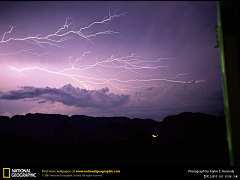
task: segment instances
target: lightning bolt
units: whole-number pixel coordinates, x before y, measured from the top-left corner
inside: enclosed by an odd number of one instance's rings
[[[43,56],[44,55],[49,54],[49,52],[44,52],[40,54],[41,53],[33,52],[33,49],[24,49],[26,50],[21,50],[17,52],[11,53],[4,53],[0,54],[0,56],[14,55],[18,54],[22,52],[27,52],[27,53],[39,56]]]
[[[104,31],[100,31],[95,33],[89,34],[84,34],[83,31],[89,29],[95,25],[100,24],[105,24],[110,21],[121,16],[124,16],[126,12],[125,12],[121,14],[117,14],[117,9],[113,15],[112,16],[109,9],[109,13],[107,17],[106,17],[101,21],[96,21],[87,26],[83,27],[78,30],[69,30],[69,27],[74,23],[72,22],[68,22],[71,18],[72,17],[67,17],[65,21],[65,24],[55,32],[46,36],[41,36],[41,34],[34,36],[30,36],[22,38],[12,38],[14,37],[7,38],[7,34],[11,34],[13,31],[17,26],[14,26],[10,25],[10,30],[4,33],[0,42],[0,44],[8,43],[13,41],[18,42],[24,42],[28,44],[33,44],[41,48],[44,52],[43,54],[45,54],[46,53],[44,49],[44,44],[46,44],[57,47],[65,47],[60,44],[72,38],[68,36],[74,34],[81,37],[86,39],[93,44],[94,44],[90,38],[93,37],[100,35],[108,34],[112,34],[119,33],[111,30]],[[18,54],[22,52],[26,52],[40,56],[42,54],[31,52],[33,51],[25,49],[14,53],[4,53],[0,54],[1,55],[3,55]]]
[[[164,85],[164,82],[177,83],[201,83],[206,81],[201,78],[186,81],[178,80],[181,76],[186,76],[191,73],[179,74],[171,78],[159,78],[159,68],[169,68],[171,65],[163,65],[163,60],[175,60],[172,58],[162,58],[155,60],[143,60],[141,56],[137,56],[135,53],[127,56],[119,57],[112,55],[110,57],[106,58],[99,56],[96,59],[92,64],[83,65],[83,60],[87,55],[91,54],[91,50],[83,53],[80,57],[70,56],[67,61],[70,66],[69,68],[62,69],[58,71],[53,71],[49,69],[40,67],[27,67],[20,69],[10,66],[11,69],[22,73],[26,71],[33,71],[37,70],[52,74],[64,76],[70,78],[84,86],[85,88],[89,87],[89,84],[96,85],[100,84],[103,85],[108,84],[122,91],[126,90],[130,90],[134,88],[151,87],[158,87]],[[16,52],[0,54],[0,55],[4,56],[12,54],[18,54],[24,52],[39,56],[45,55],[49,53],[45,49],[45,44],[61,48],[65,48],[62,43],[71,39],[70,35],[75,35],[87,39],[90,43],[94,44],[91,39],[91,38],[99,35],[120,33],[110,30],[104,31],[100,31],[90,34],[86,34],[83,32],[99,24],[106,24],[110,22],[115,18],[125,15],[125,12],[121,14],[117,14],[118,9],[112,16],[109,9],[108,15],[100,21],[93,22],[87,26],[82,27],[78,30],[70,29],[73,22],[68,22],[72,17],[67,17],[65,20],[65,24],[55,32],[44,36],[40,34],[33,36],[29,36],[22,38],[12,38],[14,37],[7,38],[7,36],[12,34],[13,30],[18,26],[10,26],[10,30],[4,33],[0,42],[0,44],[9,43],[14,42],[23,42],[29,45],[34,45],[41,49],[44,53],[37,53],[35,48],[25,48],[17,44],[13,44],[20,47],[23,49]],[[97,72],[95,76],[91,75],[86,72],[90,70],[93,72]],[[128,74],[127,78],[122,76]],[[83,74],[89,74],[87,76]]]
[[[84,53],[80,58],[76,58],[75,60],[71,62],[72,56],[69,57],[68,61],[71,67],[58,71],[52,71],[48,69],[39,67],[28,67],[20,69],[14,67],[10,67],[18,72],[22,72],[32,70],[37,70],[44,71],[48,73],[59,75],[66,76],[80,83],[87,88],[89,83],[94,85],[101,84],[108,84],[122,91],[126,90],[130,90],[134,88],[149,87],[158,87],[164,84],[160,82],[183,83],[195,83],[206,82],[200,78],[188,81],[176,80],[177,77],[185,75],[189,75],[191,73],[179,74],[172,78],[157,78],[155,74],[150,74],[145,75],[146,71],[151,73],[151,70],[157,70],[161,68],[171,67],[161,65],[161,61],[166,59],[169,60],[172,58],[161,58],[157,60],[153,61],[141,60],[140,57],[133,54],[128,56],[120,57],[111,56],[108,59],[99,61],[97,57],[95,63],[88,65],[80,65],[81,60],[87,55],[91,53],[90,51]],[[98,73],[97,77],[93,77],[81,75],[85,70],[97,71]],[[130,78],[123,80],[120,76],[125,73],[131,73]],[[104,72],[100,70],[96,70],[100,67],[104,67]],[[113,74],[111,74],[109,69],[115,70]]]

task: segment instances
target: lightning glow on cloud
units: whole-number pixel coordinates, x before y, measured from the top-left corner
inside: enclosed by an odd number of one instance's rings
[[[0,76],[5,77],[0,79],[0,108],[0,113],[20,114],[30,112],[56,112],[70,114],[80,113],[97,116],[108,115],[114,116],[145,117],[160,119],[165,115],[169,115],[178,108],[182,110],[191,109],[198,111],[198,104],[207,105],[206,110],[213,106],[206,104],[211,99],[205,98],[204,94],[214,94],[215,90],[220,87],[216,71],[211,69],[216,63],[219,55],[210,49],[215,42],[215,23],[213,9],[215,3],[199,2],[194,3],[160,2],[109,2],[104,2],[29,2],[17,3],[5,2],[3,11],[7,18],[2,17],[3,24],[0,29]],[[202,12],[202,7],[210,7],[206,12]]]
[[[175,83],[194,83],[207,82],[200,78],[186,81],[180,80],[174,80],[179,76],[185,76],[191,73],[179,74],[172,78],[162,78],[154,77],[154,74],[152,74],[151,70],[158,70],[167,66],[160,65],[161,60],[168,59],[172,58],[162,58],[155,61],[149,61],[139,60],[140,57],[133,54],[129,56],[119,58],[112,56],[106,60],[100,61],[96,60],[94,64],[82,66],[78,64],[86,54],[91,52],[85,52],[81,57],[76,59],[72,64],[70,56],[69,61],[71,68],[64,69],[59,71],[52,71],[45,68],[35,67],[28,67],[20,69],[14,67],[10,67],[18,72],[22,72],[32,70],[39,70],[44,71],[47,73],[55,74],[59,75],[66,76],[80,83],[86,88],[89,86],[85,83],[96,84],[107,84],[113,86],[122,91],[125,90],[129,90],[134,88],[160,86],[161,84],[157,83],[163,81]],[[100,77],[103,73],[105,78],[101,77],[101,78],[80,75],[81,72],[87,70],[96,71],[100,67],[104,67],[104,72],[98,72]],[[129,79],[123,80],[121,78],[122,74],[127,72],[132,74]],[[149,74],[143,73],[142,70],[149,70]],[[114,74],[110,74],[109,72],[113,72],[111,71],[114,70]],[[143,84],[147,82],[149,84]],[[113,78],[109,78],[112,76]]]
[[[206,82],[202,79],[193,79],[185,81],[176,78],[180,76],[186,76],[191,73],[184,73],[178,74],[172,78],[162,78],[154,75],[153,72],[162,68],[167,68],[171,66],[167,65],[162,65],[162,60],[173,60],[173,58],[161,58],[157,60],[141,60],[141,57],[134,54],[129,55],[124,57],[116,57],[112,55],[111,57],[102,60],[97,58],[95,62],[89,65],[81,65],[81,63],[87,54],[91,54],[91,50],[82,54],[80,58],[76,57],[74,61],[72,56],[69,57],[68,61],[71,67],[57,71],[53,71],[47,68],[40,67],[38,66],[21,68],[11,67],[13,69],[19,72],[29,71],[33,71],[38,70],[57,75],[66,76],[77,82],[78,82],[86,88],[88,88],[88,84],[95,85],[99,84],[104,85],[110,85],[122,91],[126,90],[130,90],[134,88],[149,87],[157,87],[161,85],[161,82],[182,83],[195,83]],[[40,46],[43,50],[43,53],[41,54],[31,51],[31,49],[20,50],[20,51],[13,53],[7,53],[2,55],[18,54],[22,52],[26,52],[31,54],[35,54],[39,56],[47,54],[43,45],[48,44],[58,47],[63,47],[58,44],[73,38],[66,35],[75,34],[81,37],[86,39],[93,43],[89,38],[102,34],[110,34],[119,33],[111,30],[105,31],[101,31],[91,34],[83,34],[82,30],[83,31],[89,29],[97,24],[102,24],[109,22],[115,18],[126,15],[123,13],[118,15],[116,10],[114,15],[111,15],[109,10],[109,15],[101,21],[96,21],[87,26],[83,27],[78,30],[68,30],[73,22],[68,23],[69,17],[65,19],[65,24],[54,33],[44,36],[36,35],[38,36],[31,36],[23,38],[6,38],[7,34],[11,34],[13,30],[14,26],[11,26],[11,29],[9,31],[5,32],[0,43],[6,43],[12,41],[22,41]],[[82,71],[90,70],[93,72],[97,71],[99,72],[97,77],[91,76],[90,74],[86,75],[81,75]],[[127,73],[129,74],[128,79],[121,78],[122,75]],[[100,69],[104,68],[104,70]],[[60,39],[53,39],[58,38]]]

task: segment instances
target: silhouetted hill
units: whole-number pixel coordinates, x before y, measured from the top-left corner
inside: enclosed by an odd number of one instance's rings
[[[6,118],[2,118],[2,116],[0,116],[0,122],[1,126],[0,131],[1,134],[12,134],[26,136],[39,137],[43,136],[47,137],[48,136],[52,136],[55,129],[60,121],[69,119],[69,117],[64,115],[46,114],[41,114],[35,113],[37,114],[33,114],[19,115],[14,116],[10,119],[6,120]],[[2,128],[2,124],[4,127],[6,128]]]
[[[178,115],[170,116],[165,117],[162,122],[162,128],[160,133],[159,138],[166,139],[185,139],[185,140],[189,139],[194,140],[201,139],[203,140],[208,139],[218,139],[225,138],[225,134],[221,131],[225,131],[225,120],[224,118],[218,119],[217,117],[210,115],[201,113],[197,113],[185,112]]]
[[[69,117],[64,115],[52,114],[37,114],[16,115],[11,118],[4,116],[0,116],[0,134],[12,134],[24,136],[39,137],[49,137],[53,136],[55,130],[61,121],[67,121],[69,125],[74,128],[77,136],[91,138],[96,137],[100,138],[107,137],[129,137],[134,131],[139,130],[147,131],[151,134],[159,134],[159,138],[164,139],[204,139],[224,137],[224,133],[219,129],[225,130],[225,122],[224,118],[218,120],[215,116],[199,113],[195,113],[185,112],[178,115],[165,117],[162,122],[157,122],[151,119],[131,119],[124,117],[94,117],[82,115],[76,115]],[[69,127],[67,126],[62,128],[62,129]]]
[[[37,114],[16,115],[11,118],[4,116],[0,116],[0,134],[11,134],[24,136],[37,137],[49,137],[53,136],[55,130],[61,121],[66,121],[77,131],[77,135],[80,136],[90,137],[94,137],[98,136],[98,133],[94,132],[97,127],[101,126],[105,126],[107,130],[103,136],[107,136],[108,132],[113,131],[112,128],[115,128],[114,132],[120,132],[119,136],[122,136],[124,131],[128,132],[130,130],[124,127],[128,125],[120,126],[128,122],[137,123],[142,125],[146,125],[150,133],[155,133],[157,128],[158,130],[161,126],[161,122],[157,122],[153,120],[149,119],[140,119],[136,120],[136,119],[132,120],[128,118],[124,117],[94,117],[82,115],[76,115],[69,117],[65,115],[53,114],[43,114],[35,113]],[[119,127],[112,124],[120,124]],[[62,127],[62,132],[64,127]]]
[[[171,165],[190,166],[195,165],[200,166],[213,165],[217,166],[222,165],[229,166],[227,139],[225,135],[225,117],[218,118],[207,114],[186,112],[178,115],[165,117],[162,123],[149,119],[131,119],[124,117],[93,117],[81,115],[76,115],[71,117],[60,115],[38,114],[28,114],[24,116],[15,116],[11,118],[0,116],[0,140],[4,147],[2,150],[4,155],[0,161],[7,166],[20,164],[24,163],[34,165],[64,165],[69,164],[74,166],[80,163],[85,166],[97,165],[102,166],[107,166],[111,165],[118,166],[145,166],[149,165],[166,166]],[[152,137],[153,134],[160,134],[156,139]],[[11,152],[17,148],[17,154]]]
[[[228,154],[228,145],[226,136],[225,117],[218,118],[214,116],[201,113],[197,113],[185,112],[178,115],[171,116],[167,116],[162,122],[162,126],[158,139],[161,145],[162,149],[160,149],[161,154],[163,154],[162,163],[164,164],[187,165],[194,166],[199,165],[210,166],[215,165],[219,166],[224,165],[228,165],[229,161]]]

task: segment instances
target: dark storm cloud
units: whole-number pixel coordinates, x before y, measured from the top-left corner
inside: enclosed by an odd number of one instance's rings
[[[0,92],[0,99],[17,100],[28,98],[40,98],[44,100],[38,103],[43,103],[47,101],[56,102],[54,101],[61,102],[66,105],[71,106],[71,105],[79,107],[88,107],[107,108],[120,106],[125,104],[128,103],[130,95],[118,95],[111,93],[105,94],[110,91],[107,87],[99,90],[89,90],[76,88],[74,87],[70,84],[68,84],[58,89],[56,88],[52,88],[48,87],[44,88],[38,88],[27,86],[21,87],[21,89],[20,90],[5,92]]]

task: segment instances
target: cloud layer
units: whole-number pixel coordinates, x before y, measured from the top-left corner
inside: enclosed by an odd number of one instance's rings
[[[84,107],[108,108],[121,106],[128,103],[130,95],[117,95],[112,93],[108,93],[109,89],[107,87],[99,90],[93,90],[79,89],[78,87],[74,87],[70,84],[68,84],[58,89],[56,88],[52,88],[48,87],[44,88],[39,88],[28,86],[21,87],[21,88],[22,89],[13,91],[5,92],[0,92],[0,99],[15,100],[17,100],[29,98],[34,100],[36,98],[41,99],[40,103],[44,103],[48,101],[54,102],[57,101],[69,106]]]

